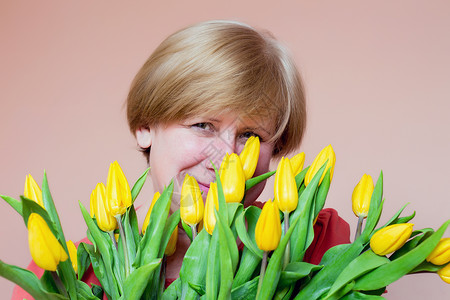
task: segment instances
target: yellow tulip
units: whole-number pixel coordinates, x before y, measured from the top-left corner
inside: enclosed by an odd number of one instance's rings
[[[32,176],[30,174],[26,176],[26,179],[24,189],[24,196],[34,201],[44,208],[44,206],[42,196],[42,192],[40,188]]]
[[[282,231],[281,228],[281,224],[277,205],[269,199],[265,204],[262,210],[256,225],[255,232],[255,237],[258,248],[264,251],[270,251],[275,250],[278,246],[281,236]]]
[[[292,169],[291,164],[289,159],[283,157],[279,163],[277,169],[275,176],[274,193],[275,197],[275,201],[279,209],[283,212],[289,212],[293,211],[297,207],[298,201],[298,193],[295,178]]]
[[[252,136],[246,141],[244,148],[239,156],[241,161],[245,176],[245,180],[251,179],[255,171],[258,161],[260,149],[260,142],[258,137]]]
[[[450,264],[447,264],[447,265],[438,271],[437,273],[443,281],[449,284],[450,284]]]
[[[209,234],[212,235],[216,222],[216,220],[214,212],[214,206],[217,211],[219,208],[218,200],[217,183],[213,182],[212,182],[209,189],[206,200],[203,221],[204,227]]]
[[[242,166],[241,161],[238,155],[233,152],[230,156],[226,155],[221,165],[220,174],[220,178],[223,188],[225,199],[227,203],[234,202],[241,202],[244,196],[245,190],[245,175]]]
[[[370,175],[364,174],[359,182],[354,189],[352,196],[352,209],[354,213],[357,217],[361,217],[366,218],[368,214],[370,203],[371,198],[374,188],[373,180]]]
[[[328,169],[330,169],[330,181],[332,178],[336,159],[334,151],[331,145],[328,145],[328,146],[321,150],[321,151],[316,157],[307,172],[305,176],[305,184],[306,186],[310,183],[314,176],[326,161],[328,160],[328,162],[326,166],[323,174],[319,182],[319,184],[321,183]]]
[[[53,234],[45,221],[38,213],[33,213],[29,216],[28,223],[28,238],[31,255],[36,264],[43,269],[50,271],[56,271],[58,264],[68,259],[68,255],[67,254],[59,242]]]
[[[410,237],[413,229],[413,224],[409,223],[404,223],[402,224],[396,224],[385,227],[377,231],[372,237],[370,241],[370,246],[374,253],[382,256],[393,252],[401,248]]]
[[[77,249],[73,242],[70,240],[68,240],[66,244],[69,252],[69,257],[71,261],[73,268],[75,271],[76,274],[78,270],[77,269],[78,265],[77,264]]]
[[[442,238],[438,244],[435,248],[429,255],[426,259],[428,261],[436,265],[443,265],[449,262],[450,262],[450,238]]]
[[[115,162],[111,164],[109,169],[106,190],[106,195],[111,207],[111,212],[113,216],[123,215],[128,207],[132,205],[131,191],[129,185],[125,176],[119,164],[115,160]]]
[[[176,250],[176,245],[178,237],[178,226],[177,226],[172,233],[165,250],[165,254],[166,256],[170,256],[174,254]]]
[[[301,152],[292,157],[290,160],[291,165],[294,176],[298,175],[302,170],[304,165],[305,159],[305,153],[303,152]]]
[[[204,211],[204,206],[200,189],[198,184],[195,178],[187,174],[186,173],[183,183],[181,191],[180,208],[180,216],[183,221],[190,226],[194,226],[202,220]]]
[[[90,198],[91,216],[94,215],[96,219],[98,227],[103,231],[108,232],[113,231],[117,226],[117,222],[110,210],[110,204],[107,200],[105,194],[105,187],[103,183],[98,183],[95,188],[92,192]]]
[[[148,226],[150,220],[150,216],[153,208],[156,202],[159,198],[160,197],[160,193],[159,192],[155,192],[155,193],[152,200],[151,205],[148,211],[144,220],[143,226],[142,229],[142,233],[145,234],[145,232]]]

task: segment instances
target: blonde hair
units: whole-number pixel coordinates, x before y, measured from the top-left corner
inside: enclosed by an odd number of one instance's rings
[[[241,23],[229,21],[210,21],[196,24],[176,32],[163,41],[147,60],[134,78],[127,100],[127,111],[129,127],[133,134],[140,128],[146,128],[181,120],[192,117],[221,112],[225,110],[237,113],[241,117],[268,118],[275,120],[275,130],[270,141],[274,143],[274,156],[284,155],[299,147],[304,132],[306,121],[306,110],[304,90],[299,72],[287,51],[270,33],[257,31],[249,26]]]

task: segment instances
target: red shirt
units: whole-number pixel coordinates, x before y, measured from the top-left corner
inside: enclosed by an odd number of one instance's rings
[[[338,216],[337,211],[331,208],[327,208],[320,211],[315,225],[314,226],[314,240],[306,252],[304,259],[304,261],[315,264],[319,264],[324,253],[329,249],[337,245],[342,244],[350,243],[350,229],[348,223]],[[89,284],[93,283],[100,286],[100,284],[91,267],[89,267],[82,279],[85,283]],[[32,297],[17,285],[14,289],[12,297],[13,300],[32,299]],[[35,273],[40,278],[44,272],[44,270],[40,268],[32,261],[28,267],[28,269]],[[168,278],[166,281],[166,286],[175,280]],[[86,237],[76,244],[83,242],[90,243]],[[254,206],[262,207],[263,203],[255,202]]]

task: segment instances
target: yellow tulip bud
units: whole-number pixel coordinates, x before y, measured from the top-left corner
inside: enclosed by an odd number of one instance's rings
[[[215,226],[216,220],[214,212],[214,207],[217,211],[219,209],[218,198],[217,183],[213,182],[212,182],[209,189],[206,200],[205,207],[204,216],[203,221],[204,227],[209,234],[212,235]]]
[[[331,145],[328,145],[328,146],[321,150],[321,151],[316,157],[307,172],[305,176],[305,184],[306,186],[310,183],[314,176],[326,161],[328,160],[328,162],[326,166],[323,174],[319,182],[319,184],[321,183],[328,169],[330,169],[330,181],[332,178],[336,159],[334,151]]]
[[[450,238],[442,238],[438,244],[435,248],[429,255],[426,259],[428,261],[436,265],[443,265],[449,262],[450,262]]]
[[[70,240],[68,240],[66,244],[69,252],[69,257],[71,261],[73,268],[75,271],[76,274],[78,270],[77,269],[78,265],[77,264],[77,249],[73,242]]]
[[[258,137],[252,136],[246,141],[244,148],[239,156],[241,161],[245,176],[245,180],[251,179],[255,171],[258,161],[260,149],[260,142]]]
[[[366,218],[368,214],[370,203],[371,198],[374,188],[373,180],[370,175],[364,174],[359,182],[354,189],[352,196],[352,209],[354,213],[357,217],[362,217]]]
[[[256,225],[255,232],[255,237],[258,248],[264,251],[271,251],[276,249],[280,241],[282,231],[281,228],[281,224],[277,205],[269,199],[265,204],[262,210]]]
[[[38,213],[33,213],[29,216],[28,223],[28,238],[31,255],[36,264],[43,269],[51,271],[56,271],[58,264],[68,259],[68,255],[51,231],[46,222]]]
[[[238,155],[233,152],[230,156],[226,155],[221,165],[220,174],[220,178],[223,188],[225,199],[227,203],[234,202],[241,202],[244,196],[245,190],[245,175],[242,166],[241,161]]]
[[[302,170],[304,165],[305,159],[305,153],[303,152],[301,152],[292,157],[290,160],[291,165],[294,176],[298,175]]]
[[[450,264],[447,264],[447,265],[438,271],[437,273],[443,281],[449,284],[450,284]]]
[[[289,159],[283,157],[279,163],[277,169],[275,176],[274,193],[275,197],[275,201],[279,209],[283,212],[289,212],[293,211],[297,207],[298,201],[298,193],[295,178],[292,169],[291,164]]]
[[[103,231],[107,232],[112,231],[117,227],[117,222],[110,210],[110,204],[107,200],[105,194],[105,187],[103,183],[98,183],[95,188],[92,192],[90,197],[91,209],[91,215],[94,215],[96,219],[98,227]]]
[[[174,254],[176,250],[176,245],[178,237],[178,226],[177,226],[172,233],[165,250],[165,254],[166,256],[170,256]]]
[[[116,161],[111,164],[109,169],[106,190],[106,195],[111,207],[111,212],[113,216],[123,215],[128,207],[132,205],[131,191],[129,185],[125,176],[120,166],[117,161]]]
[[[204,211],[204,206],[200,189],[198,184],[195,178],[187,174],[186,173],[183,183],[181,191],[180,208],[180,216],[183,221],[187,224],[191,226],[195,226],[202,220]]]
[[[142,234],[145,234],[145,232],[147,228],[149,223],[152,210],[156,202],[159,198],[160,197],[160,193],[159,192],[155,192],[155,193],[152,200],[151,205],[148,211],[144,220],[143,226],[142,229]]]
[[[370,246],[374,253],[382,256],[393,252],[399,249],[404,245],[411,235],[413,228],[413,224],[409,223],[405,223],[401,224],[396,224],[385,227],[377,231],[372,237],[370,241]]]
[[[26,176],[26,179],[24,189],[24,196],[34,201],[44,208],[44,206],[42,196],[42,192],[40,188],[32,176],[30,174]]]

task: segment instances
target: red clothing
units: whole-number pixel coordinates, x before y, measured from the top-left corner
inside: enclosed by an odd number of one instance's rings
[[[305,254],[304,261],[309,262],[317,265],[326,251],[335,245],[350,243],[350,229],[348,223],[338,216],[337,211],[331,208],[321,210],[314,226],[314,239],[312,243]],[[13,300],[32,299],[31,296],[18,286],[16,286],[13,292],[12,298]],[[97,285],[101,285],[90,266],[83,277],[83,281],[89,284],[93,283]],[[41,277],[44,271],[40,268],[32,261],[28,267],[28,269],[34,272],[39,277]],[[262,207],[263,203],[255,202],[254,206]],[[166,286],[175,280],[173,279],[168,279],[166,281]],[[90,243],[86,237],[78,243],[85,242]]]

